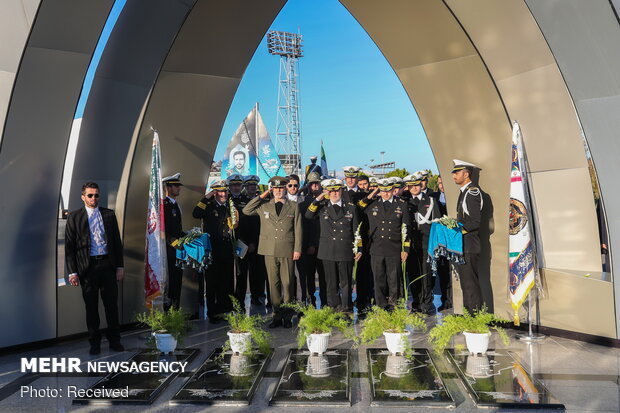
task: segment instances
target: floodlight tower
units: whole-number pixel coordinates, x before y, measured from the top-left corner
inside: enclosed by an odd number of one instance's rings
[[[302,35],[279,31],[269,31],[267,35],[268,50],[271,55],[280,55],[280,66],[278,96],[278,109],[276,131],[276,148],[282,163],[287,174],[295,173],[299,175],[301,171],[301,162],[302,158],[301,147],[301,127],[299,89],[298,83],[299,71],[298,61],[302,56]]]

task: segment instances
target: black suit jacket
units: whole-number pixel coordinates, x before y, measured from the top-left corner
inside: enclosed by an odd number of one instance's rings
[[[376,198],[372,200],[363,200],[363,203],[358,204],[363,208],[368,218],[369,224],[369,228],[370,254],[385,257],[399,257],[402,249],[402,238],[401,231],[402,223],[406,225],[407,236],[405,242],[404,251],[410,253],[411,231],[411,219],[409,214],[408,203],[401,199],[394,198],[392,202],[384,203],[381,198]]]
[[[320,227],[319,249],[317,257],[322,260],[337,261],[349,261],[353,260],[353,246],[354,236],[360,222],[360,215],[356,206],[352,203],[343,201],[338,213],[328,200],[323,200],[319,202],[315,200],[305,213],[307,219],[318,219]]]
[[[90,228],[88,222],[88,216],[85,207],[80,208],[80,209],[73,211],[68,215],[65,233],[65,258],[66,264],[69,274],[77,273],[80,280],[88,268],[90,261]],[[108,252],[108,257],[112,266],[116,268],[124,267],[123,260],[123,247],[116,217],[114,211],[110,209],[99,207],[103,222]]]
[[[463,224],[463,248],[465,253],[481,253],[481,248],[479,234],[479,230],[481,222],[482,198],[482,194],[480,188],[473,185],[473,183],[469,185],[465,191],[460,191],[459,197],[457,203],[457,221]]]

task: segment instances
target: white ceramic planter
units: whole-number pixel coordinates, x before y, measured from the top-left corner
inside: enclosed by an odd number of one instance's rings
[[[475,333],[463,332],[466,339],[466,343],[468,350],[471,354],[485,354],[488,348],[489,340],[491,333]]]
[[[328,346],[331,333],[321,333],[319,334],[311,334],[307,336],[306,340],[308,348],[311,354],[318,354],[320,355],[326,352]]]
[[[176,348],[177,346],[177,340],[171,334],[167,333],[160,333],[152,332],[153,336],[155,337],[156,345],[157,349],[163,353],[166,354],[172,353]]]
[[[491,376],[490,362],[487,356],[471,355],[467,356],[466,369],[466,374],[474,378],[483,378]]]
[[[241,377],[242,376],[249,376],[251,373],[250,365],[250,361],[248,357],[244,355],[240,354],[232,354],[230,361],[230,370],[229,372],[231,376]]]
[[[410,365],[407,359],[403,356],[399,355],[388,355],[386,361],[385,374],[390,377],[397,378],[401,377],[408,373]]]
[[[306,373],[308,376],[315,377],[328,377],[331,373],[329,366],[329,362],[325,355],[310,355],[308,358]]]
[[[230,331],[226,334],[228,334],[230,344],[233,354],[240,354],[249,352],[251,349],[251,335],[249,332],[241,333],[234,333]]]
[[[402,354],[405,350],[408,339],[410,332],[408,331],[401,333],[393,333],[384,331],[383,335],[384,335],[388,351],[393,355],[400,353]]]

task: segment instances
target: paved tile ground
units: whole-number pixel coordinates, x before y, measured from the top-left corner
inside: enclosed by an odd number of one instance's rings
[[[529,344],[513,339],[508,347],[530,372],[540,378],[554,396],[565,405],[568,412],[620,412],[619,378],[620,374],[620,349],[610,348],[549,336],[541,343]],[[168,402],[186,381],[186,377],[177,377],[150,406],[87,406],[73,405],[70,398],[40,398],[20,397],[19,386],[31,380],[20,372],[20,357],[79,357],[83,363],[95,360],[126,360],[137,350],[145,347],[144,331],[134,331],[123,335],[123,342],[127,350],[122,353],[115,353],[108,350],[106,341],[102,342],[102,353],[97,356],[89,356],[87,339],[80,340],[25,353],[18,353],[0,357],[0,412],[38,411],[77,412],[117,411],[124,412],[157,412],[168,411],[189,412],[206,411],[237,412],[325,412],[327,407],[271,407],[267,403],[278,381],[274,374],[263,378],[250,406],[243,407],[187,406],[169,406]],[[204,321],[194,321],[192,331],[183,346],[200,349],[199,355],[188,367],[193,370],[199,367],[211,351],[225,342],[227,329],[223,324],[211,325]],[[445,411],[471,412],[478,411],[461,382],[456,377],[453,367],[445,359],[434,357],[441,373],[449,373],[445,382],[456,402],[456,408]],[[404,412],[405,408],[370,407],[370,387],[368,379],[362,373],[361,378],[352,378],[352,405],[350,409],[334,407],[330,409],[360,412]],[[279,328],[273,331],[275,353],[267,369],[268,373],[279,371],[282,367],[288,350],[295,346],[295,330]],[[65,388],[70,385],[86,388],[98,381],[99,377],[52,377],[38,377],[29,384],[36,388]],[[352,372],[367,372],[365,348],[352,350]],[[352,343],[335,334],[330,343],[330,348],[350,348]],[[418,333],[413,336],[413,347],[427,347],[426,338]],[[505,347],[493,336],[491,346],[500,349]],[[416,412],[438,412],[444,409],[427,409],[415,408]],[[384,344],[382,339],[374,347],[380,347]],[[430,317],[429,323],[435,323],[435,317]],[[483,411],[500,411],[492,408]],[[464,342],[460,337],[455,342]]]

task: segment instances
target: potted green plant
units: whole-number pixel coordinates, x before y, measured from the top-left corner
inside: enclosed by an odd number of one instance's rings
[[[227,332],[229,338],[224,344],[222,354],[227,351],[231,351],[235,354],[243,355],[247,355],[253,352],[252,342],[261,354],[269,354],[271,350],[271,335],[263,329],[264,319],[259,315],[248,315],[242,311],[239,301],[235,298],[231,296],[234,310],[223,317],[228,322],[230,330]]]
[[[186,335],[190,328],[189,317],[183,310],[172,307],[168,311],[164,311],[157,309],[152,309],[148,312],[138,314],[137,319],[141,323],[145,324],[151,328],[157,349],[166,354],[173,352]]]
[[[444,318],[442,324],[435,326],[429,333],[429,341],[438,353],[446,348],[450,341],[456,334],[461,333],[465,335],[466,343],[468,351],[472,354],[485,354],[488,348],[489,340],[491,333],[491,329],[496,330],[499,336],[506,346],[509,344],[509,338],[504,329],[497,325],[497,324],[510,322],[509,321],[488,312],[486,308],[475,311],[473,315],[464,309],[464,315],[449,315]]]
[[[394,355],[398,353],[405,354],[409,353],[410,347],[408,338],[410,331],[406,328],[410,326],[426,332],[426,324],[424,315],[417,313],[411,313],[407,308],[404,300],[400,299],[394,309],[390,311],[377,306],[373,306],[366,316],[362,323],[361,332],[358,338],[358,342],[362,344],[371,344],[383,335],[385,338],[388,351]]]
[[[331,334],[334,329],[341,331],[347,337],[354,338],[354,332],[350,325],[350,318],[344,313],[339,312],[328,306],[322,306],[319,310],[311,305],[303,305],[296,303],[285,304],[285,306],[303,314],[299,321],[297,339],[299,348],[306,344],[310,353],[322,355],[327,349]]]

